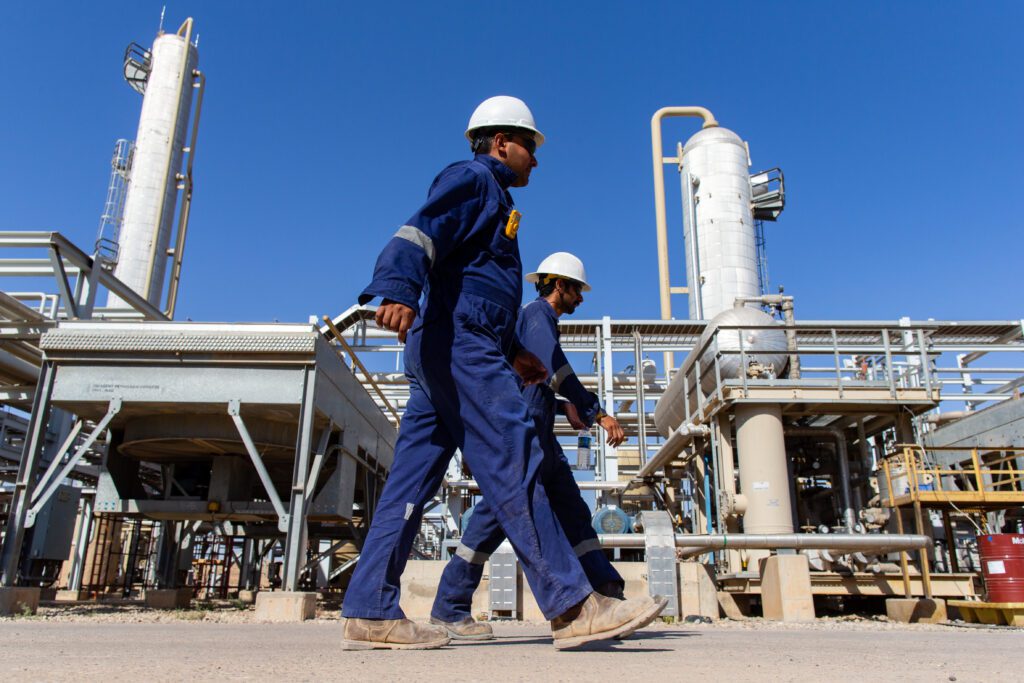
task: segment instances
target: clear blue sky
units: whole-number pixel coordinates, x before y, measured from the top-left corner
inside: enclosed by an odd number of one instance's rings
[[[770,280],[796,296],[799,318],[1020,319],[1021,214],[1024,93],[1022,86],[1024,4],[1017,2],[698,3],[514,3],[168,2],[166,25],[173,30],[187,16],[195,16],[201,67],[209,79],[195,166],[196,189],[178,315],[199,320],[294,321],[347,308],[370,277],[373,261],[384,243],[421,202],[436,171],[469,153],[461,134],[475,104],[493,94],[514,94],[528,101],[547,137],[530,187],[515,192],[524,216],[520,238],[527,267],[554,250],[572,250],[584,259],[595,287],[577,316],[654,317],[659,315],[649,131],[649,116],[662,105],[703,105],[749,142],[755,170],[779,166],[785,171],[789,204],[779,223],[768,226]],[[121,80],[120,57],[130,40],[149,46],[156,33],[162,2],[55,2],[10,0],[0,10],[4,28],[4,106],[0,108],[0,230],[59,230],[86,249],[94,242],[115,138],[135,136],[141,99]],[[672,212],[674,285],[683,281],[677,209]],[[686,140],[696,124],[673,122],[665,141]]]

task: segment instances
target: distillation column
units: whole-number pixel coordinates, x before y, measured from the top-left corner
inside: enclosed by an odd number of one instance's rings
[[[687,280],[690,286],[689,310],[691,319],[722,319],[726,325],[737,298],[753,298],[761,295],[747,146],[737,134],[721,126],[698,131],[684,144],[682,163],[685,240],[687,252]],[[781,410],[777,405],[741,405],[735,411],[735,421],[740,489],[747,502],[742,524],[744,532],[750,534],[793,533],[790,487]],[[748,316],[764,315],[761,324],[772,324],[770,316],[751,311]],[[747,557],[768,556],[770,551],[751,551]],[[747,372],[745,368],[737,368],[739,373]]]
[[[687,282],[689,286],[689,313],[691,320],[710,319],[721,312],[731,309],[737,297],[749,298],[760,296],[755,226],[751,206],[751,189],[747,148],[741,138],[732,131],[717,126],[703,129],[691,137],[684,146],[681,171],[683,198]]]
[[[784,335],[764,328],[776,322],[752,301],[743,308],[733,308],[737,299],[752,300],[761,295],[748,147],[736,133],[719,126],[707,110],[688,108],[702,113],[705,125],[684,144],[680,162],[687,280],[690,319],[710,321],[697,347],[668,386],[656,410],[656,423],[664,436],[681,424],[685,412],[682,401],[690,401],[696,385],[715,380],[709,375],[685,385],[685,377],[696,361],[695,353],[715,334],[715,341],[699,364],[708,369],[719,350],[744,348],[749,352],[773,351]],[[793,525],[789,473],[780,405],[738,404],[734,411],[740,489],[744,499],[743,530],[751,534],[793,533]],[[655,149],[656,192],[660,194],[660,116],[688,114],[686,108],[666,108],[656,113],[652,123],[652,142]],[[737,355],[726,355],[719,358],[721,379],[735,379],[748,373]],[[661,197],[656,196],[659,224],[662,230]],[[754,326],[754,330],[718,329],[747,325]],[[774,365],[780,372],[785,361],[783,356]],[[766,355],[755,355],[752,360],[767,361]],[[767,555],[768,551],[753,552],[750,556]]]
[[[193,76],[198,60],[198,50],[190,43],[191,23],[189,19],[178,33],[158,35],[150,52],[150,69],[146,84],[125,205],[115,276],[155,305],[160,307],[163,294],[167,258],[173,226],[183,152],[186,144],[193,93]],[[106,304],[112,308],[126,308],[127,304],[111,293]]]

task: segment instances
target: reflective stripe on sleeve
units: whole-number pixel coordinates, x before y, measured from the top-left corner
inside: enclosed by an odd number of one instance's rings
[[[549,381],[549,385],[552,390],[556,392],[558,391],[561,384],[569,375],[573,374],[573,368],[567,363],[556,371]]]
[[[409,241],[421,247],[427,256],[432,266],[435,258],[435,249],[431,238],[418,228],[404,224],[395,234],[395,236]]]

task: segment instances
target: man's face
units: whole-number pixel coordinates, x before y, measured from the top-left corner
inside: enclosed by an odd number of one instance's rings
[[[495,142],[494,146],[500,160],[516,173],[517,179],[512,183],[512,187],[522,187],[528,184],[532,168],[537,166],[537,161],[535,155],[536,144],[531,134],[524,132],[514,131],[507,133],[498,133],[495,137]]]
[[[582,287],[580,283],[574,281],[561,279],[556,282],[556,287],[559,297],[559,307],[562,312],[569,315],[573,314],[577,307],[583,302]]]

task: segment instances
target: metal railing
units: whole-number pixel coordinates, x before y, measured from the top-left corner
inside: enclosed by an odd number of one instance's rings
[[[1005,504],[1017,497],[1024,503],[1024,470],[1020,467],[1024,459],[1024,447],[971,448],[955,447],[931,447],[927,449],[917,445],[903,445],[900,450],[882,461],[883,484],[889,501],[898,501],[902,496],[914,500],[963,504]],[[950,466],[940,466],[931,456],[935,451],[936,452],[965,453],[968,457]]]

